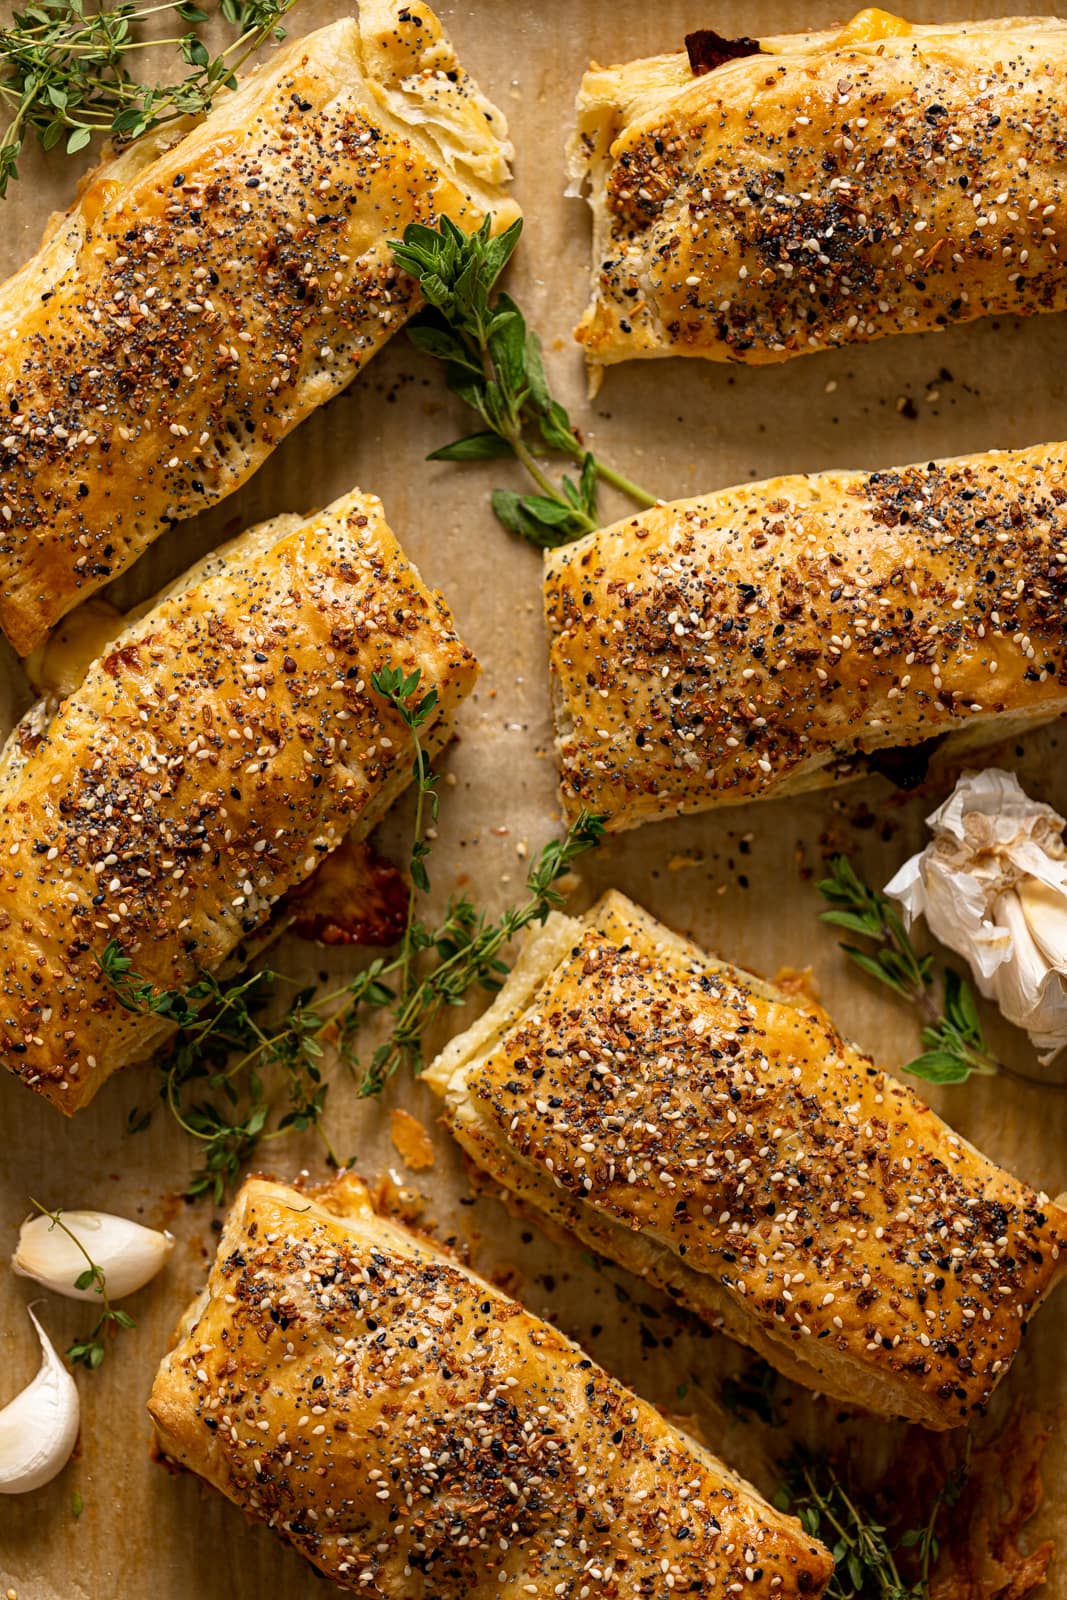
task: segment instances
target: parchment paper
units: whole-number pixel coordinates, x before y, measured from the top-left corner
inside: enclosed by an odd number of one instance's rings
[[[563,149],[579,74],[592,56],[606,62],[679,47],[686,29],[711,25],[725,34],[777,32],[846,20],[842,0],[718,0],[713,8],[694,0],[443,0],[440,9],[468,66],[508,114],[517,151],[517,187],[528,223],[510,287],[544,336],[553,380],[593,444],[623,470],[670,499],[780,472],[902,463],[1067,435],[1067,318],[983,321],[936,336],[901,338],[756,371],[674,360],[613,369],[591,408],[570,330],[584,304],[590,232],[584,203],[563,197]],[[118,1338],[97,1374],[78,1374],[84,1420],[77,1459],[46,1490],[0,1501],[0,1588],[26,1600],[289,1600],[319,1592],[313,1573],[275,1538],[189,1476],[172,1476],[152,1462],[145,1398],[176,1317],[199,1285],[216,1240],[211,1205],[176,1199],[198,1159],[194,1146],[158,1108],[147,1133],[125,1134],[129,1109],[158,1103],[151,1068],[112,1082],[72,1123],[0,1073],[0,1261],[5,1261],[32,1195],[48,1206],[110,1208],[174,1230],[179,1241],[164,1275],[126,1304],[139,1325]],[[505,462],[465,468],[425,463],[425,451],[470,427],[433,368],[398,336],[352,388],[293,434],[242,492],[158,544],[114,590],[122,606],[141,600],[223,536],[272,513],[324,504],[356,483],[379,494],[406,550],[448,597],[485,671],[445,763],[450,773],[432,871],[438,900],[462,884],[495,909],[522,892],[524,862],[557,828],[538,555],[495,525],[487,490],[512,472]],[[924,839],[923,818],[944,792],[901,798],[879,780],[806,799],[732,809],[615,838],[585,866],[578,905],[613,884],[715,952],[765,974],[811,963],[820,994],[844,1030],[892,1067],[916,1052],[910,1015],[847,969],[831,931],[820,925],[814,880],[828,848],[847,847],[878,884]],[[837,1413],[780,1385],[788,1428],[746,1426],[719,1406],[721,1376],[745,1366],[745,1354],[676,1313],[644,1286],[515,1221],[490,1197],[475,1202],[428,1090],[404,1080],[380,1104],[359,1102],[341,1071],[330,1090],[330,1137],[370,1181],[393,1173],[424,1197],[424,1219],[570,1334],[645,1396],[696,1419],[709,1443],[773,1491],[771,1459],[805,1428],[833,1440]],[[1007,1167],[1053,1194],[1066,1185],[1067,1093],[983,1079],[931,1096],[953,1124]],[[21,180],[0,207],[0,272],[12,272],[34,248],[48,212],[70,202],[76,164],[26,156]],[[1005,1396],[1053,1415],[1067,1398],[1066,1293],[1038,1315]],[[34,1289],[0,1267],[0,1403],[31,1378],[38,1352],[24,1308]],[[1067,810],[1063,729],[1050,729],[1002,753],[1029,791]],[[1067,1442],[1059,1431],[1045,1453],[1046,1501],[1030,1537],[1056,1536],[1064,1551],[1052,1570],[1050,1600],[1067,1598]],[[390,1106],[402,1104],[434,1130],[436,1166],[417,1176],[405,1170],[389,1139]],[[357,958],[288,939],[270,959],[301,978],[346,972]],[[325,1174],[317,1138],[294,1136],[270,1146],[265,1157],[278,1175]],[[59,1349],[87,1326],[90,1308],[47,1296],[42,1316]],[[5,729],[29,698],[20,667],[5,646],[0,661],[0,717]],[[918,21],[998,14],[997,1],[923,0],[910,8]],[[1036,1066],[1026,1041],[982,1007],[993,1044],[1021,1068]],[[342,14],[342,0],[302,0],[289,29],[305,32]],[[883,1459],[898,1430],[870,1422],[858,1431],[868,1468]],[[402,857],[409,815],[403,806],[388,828]]]

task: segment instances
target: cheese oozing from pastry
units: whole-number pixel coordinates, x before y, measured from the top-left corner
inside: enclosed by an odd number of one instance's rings
[[[166,126],[140,139],[98,170],[69,214],[57,220],[38,253],[0,289],[0,623],[21,655],[29,653],[59,618],[130,565],[167,527],[228,496],[246,480],[293,427],[343,388],[420,304],[415,285],[395,267],[391,244],[411,221],[432,223],[443,214],[471,229],[491,210],[504,225],[518,213],[504,195],[511,152],[504,118],[465,73],[433,12],[419,0],[364,0],[358,12],[274,51],[200,122]]]
[[[362,1185],[350,1174],[309,1193],[257,1178],[245,1183],[227,1220],[208,1282],[159,1369],[149,1404],[163,1454],[194,1471],[280,1534],[345,1592],[404,1600],[497,1600],[501,1596],[577,1594],[589,1579],[625,1600],[673,1591],[723,1600],[742,1590],[754,1600],[819,1596],[833,1569],[829,1553],[703,1448],[603,1371],[570,1340],[419,1236],[374,1211]]]
[[[208,558],[112,639],[87,669],[75,658],[80,629],[66,629],[67,647],[55,661],[42,657],[42,678],[64,686],[33,709],[8,741],[0,774],[0,1062],[66,1113],[86,1105],[112,1071],[142,1060],[172,1033],[166,1020],[123,1010],[98,961],[112,940],[157,989],[186,988],[200,976],[240,965],[246,940],[261,938],[286,891],[304,882],[350,833],[363,838],[410,781],[414,747],[398,713],[372,686],[373,674],[389,666],[418,671],[439,699],[420,734],[428,751],[446,742],[455,708],[473,685],[477,670],[440,597],[428,589],[400,551],[376,498],[354,492],[308,520],[285,515],[252,530]]]
[[[1067,278],[1061,258],[1067,222],[1067,22],[1058,17],[1010,18],[922,26],[870,8],[839,30],[738,41],[742,54],[706,72],[695,71],[686,52],[590,70],[582,81],[569,162],[576,191],[589,194],[594,220],[592,300],[577,330],[594,371],[627,358],[678,355],[759,364],[902,332],[924,332],[985,315],[1056,311],[1067,307]]]
[[[873,472],[831,472],[777,478],[653,508],[546,555],[545,598],[563,803],[572,818],[582,806],[606,814],[609,830],[725,804],[790,795],[878,771],[908,786],[922,779],[931,756],[941,764],[1067,713],[1067,445],[1052,444]]]
[[[525,944],[520,960],[492,1008],[441,1054],[423,1078],[444,1098],[446,1121],[476,1167],[513,1196],[522,1209],[552,1220],[594,1249],[661,1286],[701,1317],[759,1353],[786,1376],[843,1402],[940,1430],[961,1426],[983,1409],[1018,1351],[1029,1319],[1064,1271],[1067,1211],[1000,1170],[842,1036],[819,1005],[709,957],[615,892],[581,920],[555,914]]]

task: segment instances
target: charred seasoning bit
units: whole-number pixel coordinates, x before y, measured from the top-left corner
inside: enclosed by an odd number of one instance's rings
[[[150,1404],[168,1454],[203,1473],[350,1593],[484,1600],[591,1593],[762,1599],[820,1594],[832,1567],[829,1554],[600,1369],[557,1331],[417,1237],[371,1212],[362,1187],[345,1178],[313,1198],[257,1179],[246,1185],[228,1225],[209,1281],[210,1302],[160,1371]]]
[[[686,40],[695,79],[685,71],[685,57],[630,116],[641,65],[591,70],[584,82],[572,162],[575,178],[588,180],[599,226],[593,301],[576,333],[594,361],[605,363],[667,351],[725,361],[764,363],[895,333],[933,330],[985,315],[1051,312],[1067,308],[1067,278],[1061,257],[1067,220],[1067,24],[1039,19],[1010,29],[983,22],[923,29],[866,12],[838,35],[776,42],[746,61],[736,59],[754,40],[726,41],[703,31]],[[727,56],[730,70],[712,71]]]
[[[1063,623],[1067,594],[1067,471],[1063,446],[1051,445],[872,473],[827,473],[778,479],[652,510],[549,554],[546,593],[564,800],[570,813],[582,805],[609,815],[608,828],[811,787],[881,769],[905,784],[919,780],[942,739],[950,753],[955,735],[970,748],[999,738],[1008,723],[1038,725],[1067,711],[1067,655]]]
[[[65,610],[123,570],[165,527],[199,512],[234,491],[303,417],[349,381],[411,313],[417,296],[384,244],[413,220],[432,224],[442,212],[474,225],[481,217],[465,192],[398,130],[393,118],[377,119],[372,94],[339,89],[339,81],[358,76],[350,21],[311,35],[265,85],[248,127],[239,138],[196,130],[126,185],[105,196],[74,270],[59,277],[39,313],[11,320],[0,332],[0,510],[0,620],[24,655]],[[419,64],[422,44],[397,40],[389,47],[397,63]],[[477,93],[459,73],[446,87],[452,98]]]
[[[729,61],[761,53],[760,41],[744,36],[729,40],[711,29],[700,29],[685,35],[685,45],[691,70],[697,77],[710,72]]]
[[[692,948],[667,944],[667,930],[615,894],[593,913],[570,953],[537,988],[527,1009],[463,1075],[464,1114],[452,1129],[491,1176],[507,1186],[519,1172],[523,1199],[609,1257],[667,1285],[681,1302],[746,1341],[789,1374],[845,1401],[862,1391],[873,1408],[940,1428],[959,1426],[981,1411],[1020,1347],[1028,1319],[1060,1273],[1066,1213],[986,1161],[902,1085],[843,1040],[822,1008],[802,992],[778,995]]]

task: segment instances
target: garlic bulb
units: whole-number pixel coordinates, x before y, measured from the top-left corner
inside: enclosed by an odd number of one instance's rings
[[[108,1300],[115,1301],[138,1290],[159,1271],[173,1246],[173,1237],[118,1216],[95,1211],[62,1211],[60,1227],[48,1213],[24,1221],[12,1263],[13,1271],[70,1298],[100,1302],[99,1286],[77,1287],[77,1280],[87,1271],[89,1257],[103,1272]]]
[[[32,1309],[26,1308],[41,1343],[41,1364],[35,1377],[0,1413],[0,1494],[16,1494],[42,1487],[58,1474],[72,1453],[79,1429],[80,1411],[78,1392],[74,1381],[58,1357]]]
[[[921,914],[937,938],[968,961],[980,993],[995,1001],[1007,1019],[1028,1032],[1045,1065],[1067,1044],[1067,848],[1063,840],[1064,818],[1049,806],[1029,799],[1012,773],[990,769],[962,776],[948,800],[926,820],[934,835],[926,849],[909,860],[886,886],[886,893],[900,902],[908,925]]]

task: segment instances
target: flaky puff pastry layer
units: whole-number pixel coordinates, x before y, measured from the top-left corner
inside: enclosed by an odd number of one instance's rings
[[[343,388],[419,304],[413,283],[395,268],[390,244],[412,220],[430,223],[443,214],[472,229],[490,209],[506,223],[517,211],[503,196],[511,151],[503,118],[466,75],[432,11],[420,1],[364,0],[358,13],[278,49],[200,124],[149,134],[99,170],[35,257],[0,290],[0,623],[20,653],[26,655],[61,616],[132,563],[163,530],[237,490],[295,424]]]
[[[111,641],[63,700],[45,701],[13,734],[0,774],[0,1062],[67,1114],[85,1105],[113,1071],[144,1059],[172,1030],[164,1020],[123,1010],[97,959],[113,939],[156,988],[182,988],[239,960],[242,944],[265,927],[281,895],[307,878],[349,833],[364,837],[410,780],[414,748],[400,716],[372,687],[372,674],[390,665],[419,673],[439,694],[422,742],[435,750],[449,737],[453,712],[474,683],[477,664],[456,634],[446,607],[406,561],[376,499],[356,491],[309,520],[283,516],[233,541]]]
[[[868,473],[837,471],[777,478],[651,509],[546,555],[545,597],[563,802],[571,817],[583,806],[605,814],[611,830],[724,804],[790,795],[880,770],[907,785],[922,778],[930,756],[942,763],[1067,713],[1067,445],[1054,444]]]
[[[629,358],[675,354],[760,364],[895,333],[932,330],[987,314],[1053,311],[1067,307],[1067,277],[1061,256],[1067,224],[1067,24],[1061,18],[1013,18],[922,26],[870,8],[839,30],[760,39],[760,51],[695,77],[686,52],[588,71],[581,84],[569,161],[576,189],[588,191],[594,218],[592,301],[576,332],[595,368]]]
[[[555,915],[527,941],[512,976],[484,1018],[448,1046],[424,1077],[444,1097],[446,1121],[476,1166],[524,1206],[562,1225],[591,1247],[670,1291],[682,1304],[759,1353],[786,1376],[844,1402],[941,1430],[962,1425],[983,1409],[1019,1349],[1027,1322],[1064,1270],[1067,1211],[1000,1170],[950,1129],[916,1096],[841,1037],[822,1007],[709,957],[615,892],[581,920]]]
[[[716,1600],[742,1591],[754,1600],[820,1594],[834,1565],[828,1552],[706,1451],[596,1366],[575,1344],[432,1245],[374,1211],[360,1182],[349,1175],[308,1194],[258,1178],[246,1182],[227,1220],[206,1289],[182,1323],[176,1348],[162,1362],[149,1404],[164,1455],[196,1472],[278,1532],[345,1591],[400,1600],[497,1600],[501,1596],[578,1594],[585,1580],[621,1600],[672,1591]]]

